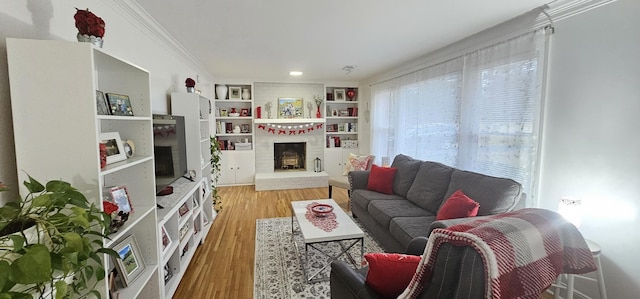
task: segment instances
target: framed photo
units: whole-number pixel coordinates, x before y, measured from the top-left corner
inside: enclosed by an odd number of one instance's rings
[[[102,91],[96,90],[96,96],[97,114],[100,115],[110,115],[110,110],[104,94]]]
[[[129,213],[133,211],[133,208],[131,202],[130,197],[125,186],[121,186],[119,187],[114,187],[109,190],[110,196],[111,201],[118,205],[118,211],[122,211],[124,213]]]
[[[240,114],[240,116],[249,116],[249,109],[245,108],[242,108]]]
[[[168,233],[164,225],[162,225],[161,230],[161,235],[163,255],[165,253],[167,249],[171,246],[172,242],[171,238],[170,238]]]
[[[183,216],[190,211],[189,210],[189,209],[186,202],[184,203],[180,206],[180,207],[178,211],[179,211],[179,215],[182,217]]]
[[[278,98],[278,118],[283,119],[292,119],[303,118],[303,98]]]
[[[146,266],[142,257],[142,253],[139,249],[134,236],[130,235],[117,245],[112,248],[118,253],[120,258],[115,260],[116,267],[123,283],[125,287],[131,284],[144,270]]]
[[[232,100],[241,100],[241,87],[229,87],[229,99]]]
[[[126,95],[115,94],[111,93],[106,94],[109,105],[111,115],[128,116],[132,116],[134,115],[129,97]]]
[[[345,89],[334,89],[334,100],[337,101],[344,101],[346,100],[345,95]]]
[[[105,144],[106,148],[107,158],[107,164],[118,162],[127,159],[126,152],[124,148],[123,143],[118,132],[106,132],[100,134],[101,143]]]

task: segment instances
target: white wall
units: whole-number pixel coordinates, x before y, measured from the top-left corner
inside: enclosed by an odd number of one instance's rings
[[[640,139],[638,132],[640,125],[640,21],[637,16],[640,11],[640,0],[620,0],[611,4],[557,22],[555,35],[552,40],[548,98],[544,126],[541,174],[539,199],[541,207],[556,210],[560,196],[582,197],[589,208],[584,215],[580,229],[585,237],[602,245],[604,274],[609,298],[637,298],[640,291],[640,260],[636,254],[640,247]],[[589,294],[598,298],[594,289],[583,285],[589,290]]]
[[[104,49],[111,54],[144,68],[150,72],[152,108],[153,113],[169,113],[168,96],[173,91],[184,92],[184,80],[188,77],[200,79],[196,87],[202,90],[205,96],[211,96],[213,78],[192,59],[189,54],[183,51],[164,35],[164,31],[153,26],[146,26],[141,23],[150,19],[128,0],[67,0],[63,1],[41,0],[12,0],[3,2],[0,6],[0,181],[5,182],[14,190],[18,189],[15,160],[12,123],[7,70],[5,37],[20,38],[46,39],[76,41],[76,31],[73,18],[76,11],[74,7],[87,8],[105,20],[106,26]],[[0,193],[0,204],[7,200],[16,199],[17,193]],[[43,101],[52,99],[14,99],[18,100]],[[37,178],[43,180],[53,178]]]

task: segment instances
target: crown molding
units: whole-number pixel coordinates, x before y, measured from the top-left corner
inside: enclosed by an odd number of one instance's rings
[[[556,0],[548,4],[550,8],[546,11],[554,22],[571,17],[584,12],[618,1],[616,0]]]
[[[145,10],[135,1],[121,0],[102,0],[103,3],[111,8],[122,16],[142,32],[158,42],[162,46],[175,53],[178,57],[182,57],[186,63],[191,65],[205,74],[212,78],[214,77],[206,70],[202,66],[203,64],[194,56],[179,42],[170,34]]]

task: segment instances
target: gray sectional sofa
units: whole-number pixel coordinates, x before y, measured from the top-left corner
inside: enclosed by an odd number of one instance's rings
[[[452,220],[436,221],[437,212],[445,201],[457,190],[462,190],[466,195],[480,204],[478,216],[498,214],[513,210],[524,195],[520,184],[510,179],[494,177],[457,169],[435,162],[417,160],[405,155],[397,155],[391,166],[397,168],[393,184],[393,194],[389,195],[366,189],[370,171],[353,171],[348,174],[351,184],[351,209],[354,216],[384,248],[388,252],[404,253],[412,240],[417,237],[427,237],[433,228],[450,226]]]

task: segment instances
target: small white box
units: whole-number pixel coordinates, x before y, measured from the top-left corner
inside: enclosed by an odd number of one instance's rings
[[[235,143],[235,150],[251,150],[252,148],[252,147],[251,143]]]

